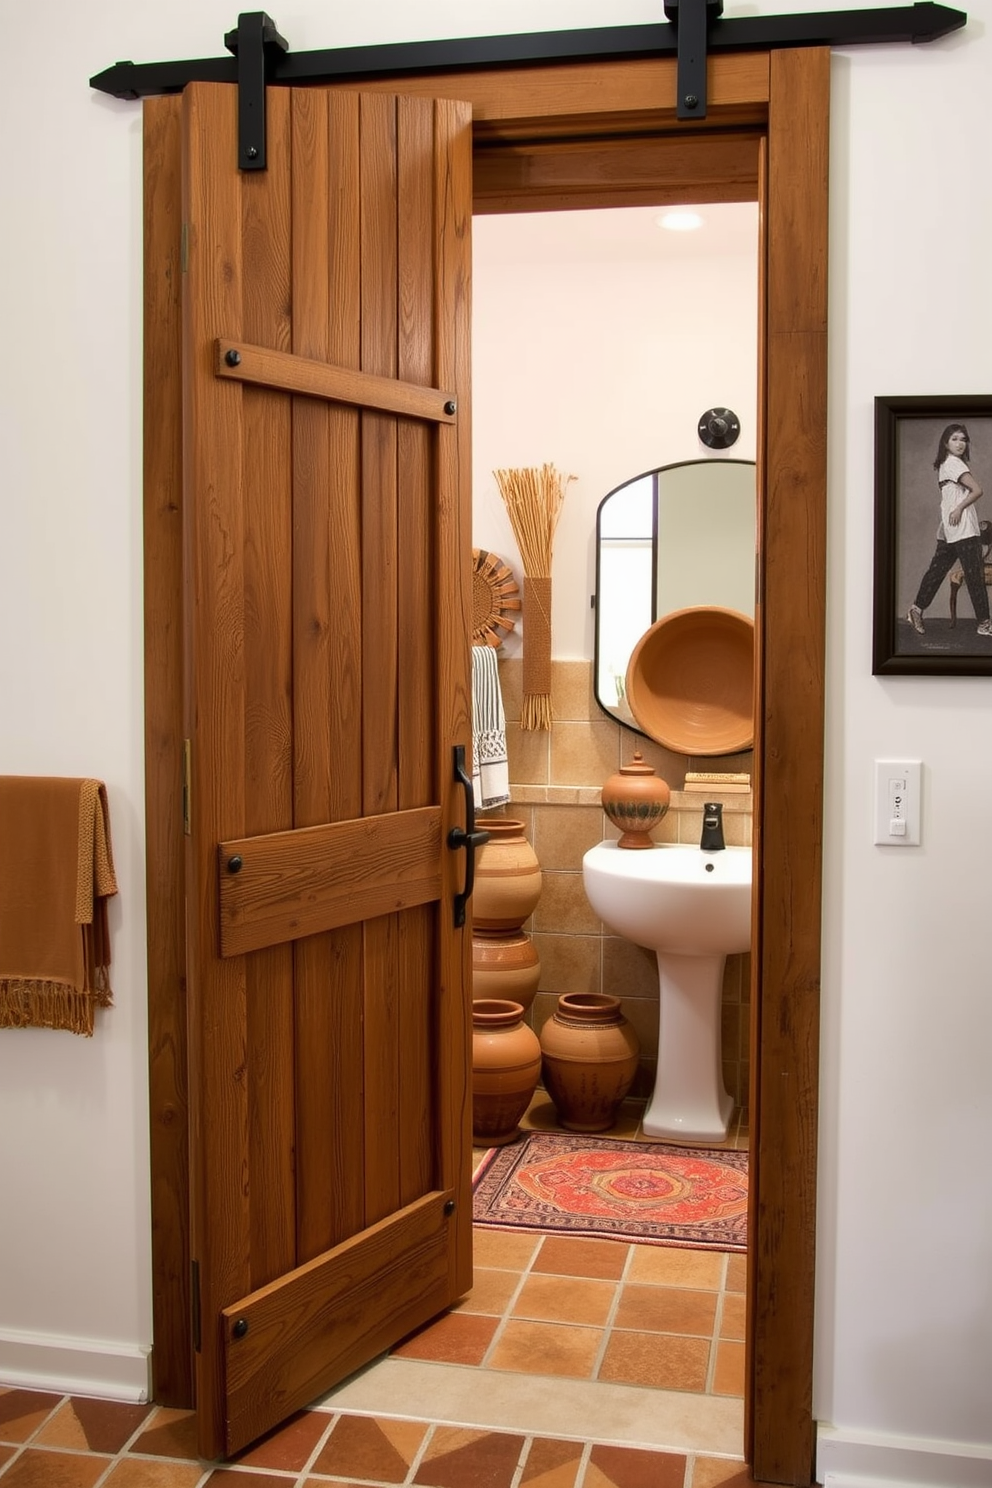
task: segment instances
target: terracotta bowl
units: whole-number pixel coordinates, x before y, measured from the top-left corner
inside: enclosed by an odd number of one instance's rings
[[[691,756],[714,756],[739,752],[753,745],[754,671],[754,624],[749,617],[732,609],[704,606],[674,611],[651,626],[636,644],[626,672],[626,697],[636,722],[646,735],[673,751]]]

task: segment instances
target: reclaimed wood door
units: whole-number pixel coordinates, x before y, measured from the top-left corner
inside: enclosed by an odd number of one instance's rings
[[[468,390],[472,111],[459,103],[319,90],[269,89],[267,171],[238,171],[236,88],[191,84],[183,98],[183,545],[186,771],[186,929],[191,1127],[191,1241],[199,1449],[207,1457],[232,1454],[457,1299],[471,1284],[470,944],[452,909],[468,867],[448,832],[466,824],[470,792],[456,776],[456,750],[470,748]]]

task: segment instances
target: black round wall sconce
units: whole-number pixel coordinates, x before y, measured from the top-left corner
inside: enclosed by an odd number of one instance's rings
[[[740,433],[740,423],[735,413],[726,408],[715,407],[702,414],[698,424],[698,434],[702,443],[711,449],[727,449],[735,443]]]

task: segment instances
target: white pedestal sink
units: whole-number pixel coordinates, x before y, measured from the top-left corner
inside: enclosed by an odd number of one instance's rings
[[[733,1102],[723,1083],[721,1049],[721,994],[725,956],[746,951],[750,946],[752,857],[750,848],[728,848],[710,853],[693,846],[660,844],[645,850],[624,850],[611,840],[591,848],[583,858],[584,887],[591,906],[610,929],[656,952],[659,975],[659,1039],[656,1083],[643,1120],[644,1134],[684,1142],[720,1142],[726,1138]]]

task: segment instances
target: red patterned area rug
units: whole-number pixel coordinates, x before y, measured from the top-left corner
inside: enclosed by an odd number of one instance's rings
[[[489,1228],[546,1231],[695,1249],[746,1251],[748,1154],[742,1151],[701,1149],[561,1133],[528,1132],[515,1142],[491,1151],[479,1166],[474,1181],[474,1224]]]

